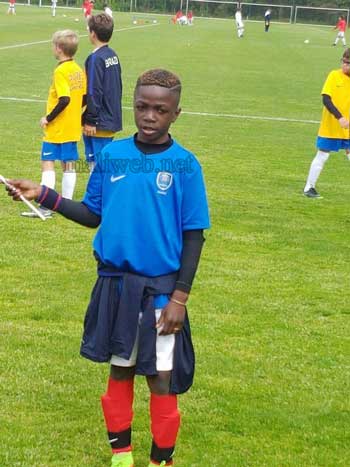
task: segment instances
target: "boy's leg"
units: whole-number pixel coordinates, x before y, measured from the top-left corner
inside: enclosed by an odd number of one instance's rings
[[[154,376],[147,376],[147,382],[151,393],[150,398],[151,431],[153,438],[152,447],[150,456],[151,460],[150,466],[157,465],[165,461],[166,465],[173,465],[172,457],[174,453],[177,436],[180,424],[180,415],[177,404],[177,396],[174,394],[170,394],[170,383],[173,366],[175,343],[175,334],[159,335],[159,329],[156,344],[157,369],[158,374]],[[155,309],[156,321],[160,320],[161,309]]]
[[[133,404],[135,367],[122,367],[111,365],[111,370],[106,393],[101,397],[101,401],[109,439],[113,454],[112,462],[115,461],[115,465],[118,465],[119,461],[129,459],[129,463],[123,464],[119,464],[133,467],[131,439],[131,427],[133,416]]]
[[[73,197],[76,181],[75,161],[79,159],[79,156],[76,142],[67,142],[60,145],[61,152],[60,159],[63,172],[62,183],[62,196],[68,199],[72,199]]]
[[[73,199],[73,196],[77,177],[75,169],[75,164],[74,160],[69,162],[63,162],[61,163],[63,172],[62,181],[62,196],[65,198],[69,199]]]
[[[153,439],[150,457],[151,461],[150,466],[159,464],[165,461],[166,465],[173,465],[172,457],[174,453],[177,436],[180,425],[180,415],[177,404],[177,395],[169,393],[171,373],[171,371],[159,371],[158,376],[150,376],[146,378],[151,392],[150,401],[151,430]]]
[[[91,136],[87,136],[83,134],[83,138],[85,150],[85,156],[86,162],[88,165],[90,173],[93,171],[95,163],[94,160],[94,156],[93,141]]]
[[[304,188],[304,194],[308,193],[311,189],[315,189],[316,183],[323,168],[325,164],[329,157],[329,152],[321,151],[323,150],[318,150],[315,157],[312,162],[310,168],[309,173],[306,184]]]
[[[55,188],[55,183],[56,179],[55,172],[54,161],[46,161],[46,160],[41,162],[42,171],[41,184],[53,189]]]
[[[41,185],[45,185],[49,188],[54,189],[55,187],[55,166],[54,168],[55,160],[42,160],[41,163],[42,172],[41,181]],[[26,211],[21,213],[21,216],[26,217],[32,218],[36,218],[39,216],[31,211]],[[49,218],[52,217],[52,212],[45,208],[40,208],[42,214]]]

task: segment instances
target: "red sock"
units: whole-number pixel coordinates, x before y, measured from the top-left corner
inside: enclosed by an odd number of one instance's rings
[[[119,381],[109,378],[107,390],[105,394],[101,397],[101,401],[105,420],[109,438],[113,453],[114,452],[126,452],[131,450],[131,426],[133,415],[133,410],[132,410],[134,390],[133,391],[134,379]]]
[[[157,395],[152,393],[150,401],[151,425],[151,430],[153,437],[153,443],[151,455],[151,460],[159,463],[163,460],[165,460],[171,465],[172,461],[171,457],[175,447],[178,432],[180,424],[180,414],[177,405],[177,395]]]

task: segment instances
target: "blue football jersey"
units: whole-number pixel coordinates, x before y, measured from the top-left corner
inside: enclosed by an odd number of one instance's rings
[[[182,250],[182,232],[188,230],[207,229],[210,225],[206,192],[201,167],[194,155],[174,141],[171,147],[160,153],[145,156],[134,143],[134,137],[114,141],[106,146],[99,156],[94,170],[90,177],[83,202],[90,210],[101,217],[101,223],[93,242],[93,248],[104,263],[112,265],[125,272],[132,272],[151,277],[171,273],[179,270]]]

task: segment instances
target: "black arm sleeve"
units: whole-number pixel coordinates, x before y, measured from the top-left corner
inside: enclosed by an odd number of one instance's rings
[[[330,96],[326,94],[322,94],[323,102],[323,104],[327,109],[335,118],[339,120],[341,117],[342,119],[342,115],[339,111],[334,105]]]
[[[183,232],[183,247],[181,259],[181,266],[178,275],[175,288],[184,292],[189,293],[191,289],[193,280],[198,266],[202,248],[205,240],[203,236],[203,230],[191,230]]]
[[[40,196],[35,201],[45,208],[52,210],[61,214],[68,219],[87,227],[94,228],[98,227],[101,221],[101,217],[89,210],[87,206],[83,203],[64,198],[61,197],[56,191],[45,186],[42,186]]]
[[[86,205],[81,202],[77,202],[63,197],[56,211],[61,214],[66,218],[75,222],[81,225],[92,228],[97,228],[101,222],[101,218],[97,215],[88,209]]]
[[[57,104],[53,110],[46,116],[46,120],[49,122],[50,122],[56,118],[68,105],[70,102],[70,97],[66,96],[61,96],[63,97],[60,97]]]

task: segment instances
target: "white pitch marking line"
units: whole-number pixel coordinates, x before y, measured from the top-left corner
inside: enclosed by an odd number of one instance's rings
[[[25,47],[27,46],[43,44],[52,42],[52,38],[48,40],[38,41],[34,42],[18,44],[14,44],[14,45],[0,47],[0,50],[5,50],[15,48]],[[140,26],[134,26],[115,30],[115,32],[121,32],[135,29],[139,29],[149,27],[159,26],[159,23],[156,24],[151,24]],[[89,35],[85,34],[83,35],[79,35],[79,38],[86,37]]]
[[[191,115],[209,117],[219,118],[238,119],[245,119],[267,121],[272,121],[292,123],[320,124],[320,122],[316,120],[297,119],[291,118],[280,117],[258,116],[250,115],[228,114],[217,113],[201,112],[182,111],[181,113],[187,115]],[[0,96],[0,100],[5,100],[19,102],[45,103],[47,100],[26,98],[6,97]],[[133,107],[123,106],[123,110],[133,110]]]
[[[246,119],[268,121],[277,121],[295,123],[320,124],[320,122],[316,120],[295,119],[291,118],[279,117],[259,116],[249,115],[227,114],[218,113],[200,112],[185,111],[181,111],[181,114],[190,115],[203,116],[219,118],[238,119]],[[133,107],[128,107],[124,106],[123,109],[129,110],[133,110]]]
[[[0,95],[0,100],[5,100],[19,102],[28,102],[39,103],[46,102],[46,100],[38,99],[25,98],[7,97],[1,97]]]

